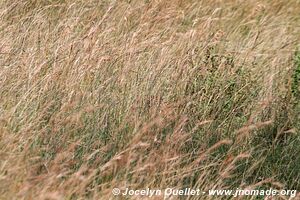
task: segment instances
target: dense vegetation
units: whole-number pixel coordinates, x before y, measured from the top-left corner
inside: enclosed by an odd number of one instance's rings
[[[247,1],[231,0],[156,0],[152,1],[140,0],[114,1],[82,0],[0,0],[0,199],[112,199],[111,188],[164,188],[169,187],[182,188],[189,187],[203,190],[233,188],[257,188],[300,189],[300,48],[300,0],[251,0]],[[216,197],[201,196],[207,199]]]

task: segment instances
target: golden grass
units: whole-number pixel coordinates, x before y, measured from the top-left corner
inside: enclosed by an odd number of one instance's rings
[[[300,143],[298,118],[300,111],[297,97],[291,91],[295,71],[294,56],[300,41],[300,2],[296,0],[239,1],[235,0],[158,0],[150,1],[134,0],[130,1],[64,0],[41,1],[35,0],[1,0],[0,8],[0,199],[106,199],[113,198],[111,191],[113,187],[139,189],[144,188],[189,187],[203,190],[232,188],[271,187],[289,189],[300,189]],[[202,196],[203,200],[216,197]]]

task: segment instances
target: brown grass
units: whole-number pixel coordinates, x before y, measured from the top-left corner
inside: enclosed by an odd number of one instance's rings
[[[191,187],[206,191],[210,189],[269,187],[289,189],[300,189],[300,143],[298,117],[300,113],[297,99],[291,90],[295,65],[294,56],[300,41],[300,2],[296,0],[239,1],[235,0],[158,0],[150,1],[134,0],[130,1],[62,0],[43,1],[33,0],[1,0],[0,8],[0,199],[113,199],[112,187],[137,189],[174,187],[179,188]],[[200,196],[204,199],[213,199],[218,197]]]

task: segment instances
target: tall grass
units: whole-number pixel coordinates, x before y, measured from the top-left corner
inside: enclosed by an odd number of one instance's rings
[[[106,199],[113,198],[111,191],[113,187],[139,189],[144,188],[189,187],[204,190],[214,189],[259,187],[263,188],[300,189],[299,82],[300,53],[296,53],[300,43],[300,4],[298,0],[239,1],[211,0],[140,1],[54,0],[50,1],[24,0],[15,1],[1,0],[0,8],[0,199]],[[203,199],[214,198],[202,195]]]

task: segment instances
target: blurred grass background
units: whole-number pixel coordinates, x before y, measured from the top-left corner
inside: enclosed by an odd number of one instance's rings
[[[296,0],[241,1],[237,0],[178,0],[172,1],[160,0],[148,1],[134,0],[130,1],[62,0],[22,0],[18,1],[2,0],[0,4],[0,187],[0,199],[106,199],[113,198],[111,191],[114,187],[135,189],[152,188],[162,189],[167,187],[184,188],[189,187],[206,191],[210,189],[228,189],[255,187],[285,189],[300,189],[300,138],[299,134],[300,108],[300,55],[299,51],[300,37],[300,2]],[[203,199],[216,198],[203,195]]]

